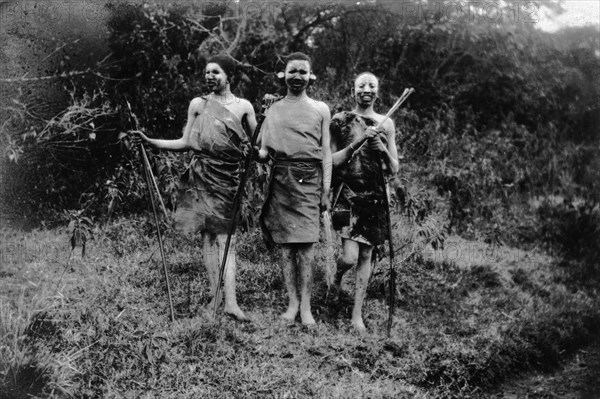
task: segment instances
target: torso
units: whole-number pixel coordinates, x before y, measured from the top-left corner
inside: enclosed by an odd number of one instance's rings
[[[361,192],[374,190],[379,183],[379,159],[377,155],[373,153],[368,144],[366,143],[358,149],[348,163],[341,165],[334,170],[333,177],[333,185],[338,186],[342,181],[353,190]],[[332,140],[336,145],[340,149],[347,147],[355,140],[361,136],[363,131],[368,127],[373,127],[379,123],[385,117],[377,114],[367,116],[351,112],[340,112],[333,117],[330,132],[332,136]],[[386,137],[382,137],[383,142],[387,145],[388,134]]]
[[[242,155],[243,147],[248,141],[248,136],[243,127],[242,117],[247,114],[245,106],[251,106],[246,100],[223,102],[218,98],[208,96],[195,98],[192,103],[192,108],[196,114],[189,135],[189,140],[191,148],[208,156],[237,162]]]
[[[263,130],[265,143],[267,147],[277,158],[298,159],[298,158],[320,160],[322,159],[322,149],[321,145],[323,116],[321,103],[307,97],[302,99],[293,101],[287,99],[283,99],[273,104],[267,113]]]
[[[380,163],[379,156],[371,150],[369,144],[365,143],[348,162],[334,169],[332,185],[336,205],[332,213],[334,228],[339,231],[341,237],[369,245],[378,245],[384,241],[387,230],[387,221],[383,199],[385,194],[384,187],[381,177]],[[348,146],[355,140],[361,136],[367,127],[373,127],[382,121],[386,116],[376,114],[364,115],[353,112],[340,112],[333,117],[330,129],[332,138],[339,150]],[[388,141],[391,122],[387,120],[383,125],[388,134],[381,139],[386,145]]]
[[[216,95],[212,93],[206,97],[212,99],[216,101],[225,108],[238,117],[238,119],[244,123],[247,123],[248,113],[252,106],[249,101],[232,95],[227,97]],[[196,115],[202,112],[204,106],[202,101],[195,101],[195,105]],[[203,98],[199,97],[193,100],[199,100]]]

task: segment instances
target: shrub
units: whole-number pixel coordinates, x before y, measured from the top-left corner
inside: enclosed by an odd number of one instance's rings
[[[597,201],[589,200],[576,200],[572,198],[549,197],[543,200],[538,206],[537,211],[541,222],[539,233],[545,243],[559,253],[565,260],[570,261],[569,266],[573,274],[577,275],[577,281],[598,281],[600,277],[600,265],[598,261],[600,257],[600,207]]]

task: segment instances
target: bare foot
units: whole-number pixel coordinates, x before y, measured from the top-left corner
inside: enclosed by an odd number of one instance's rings
[[[288,308],[288,310],[284,313],[280,315],[280,318],[284,319],[284,320],[292,322],[295,320],[298,310],[293,308]]]
[[[359,319],[354,319],[352,320],[352,324],[354,328],[357,332],[362,333],[366,332],[366,326],[365,326],[363,321],[362,318],[357,318]]]
[[[316,324],[316,323],[310,311],[304,311],[306,312],[301,312],[301,316],[302,324],[306,326],[312,326]]]
[[[232,306],[226,305],[224,309],[224,313],[232,317],[238,321],[242,322],[246,322],[250,320],[237,305]]]

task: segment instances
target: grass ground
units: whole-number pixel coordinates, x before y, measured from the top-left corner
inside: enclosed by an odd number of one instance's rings
[[[535,371],[524,375],[509,379],[498,387],[498,392],[496,398],[507,399],[598,399],[600,391],[600,339],[591,344],[578,350],[564,360],[559,368],[550,372]]]
[[[165,285],[152,227],[146,219],[121,220],[96,232],[83,259],[78,250],[71,258],[68,231],[59,229],[26,231],[0,229],[2,264],[0,271],[0,393],[1,398],[51,397],[162,398],[485,398],[506,378],[526,371],[558,368],[562,358],[591,340],[600,330],[600,301],[594,292],[579,290],[568,277],[569,270],[547,255],[503,247],[495,247],[451,237],[443,250],[432,251],[399,267],[398,300],[391,337],[386,336],[385,258],[375,270],[364,311],[369,334],[355,335],[349,323],[352,302],[345,294],[335,301],[328,293],[321,266],[318,270],[313,305],[317,326],[311,329],[277,320],[286,302],[280,271],[269,255],[256,232],[239,236],[238,298],[253,322],[241,324],[219,314],[215,320],[203,314],[202,307],[208,300],[207,281],[197,249],[189,242],[168,234],[165,240],[177,322],[170,323]],[[346,291],[352,292],[352,273],[348,273]]]

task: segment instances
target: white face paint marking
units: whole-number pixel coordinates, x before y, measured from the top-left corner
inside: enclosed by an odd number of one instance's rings
[[[218,93],[222,91],[226,87],[227,83],[227,76],[219,64],[215,63],[207,63],[205,70],[205,76],[206,84],[212,92]]]
[[[287,86],[289,91],[293,94],[299,94],[306,89],[307,85],[308,86],[310,74],[310,63],[305,60],[292,60],[287,63],[285,71],[285,82]]]
[[[376,99],[378,94],[378,86],[379,84],[377,78],[371,74],[367,73],[359,76],[356,80],[354,86],[355,98],[358,104],[362,106],[366,107],[373,103]]]

